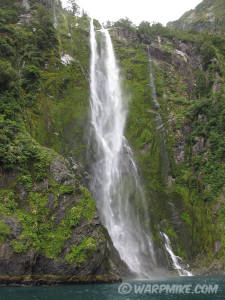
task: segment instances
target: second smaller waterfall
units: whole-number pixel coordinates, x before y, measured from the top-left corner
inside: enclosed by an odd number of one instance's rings
[[[150,85],[151,89],[152,99],[154,106],[155,111],[151,111],[154,113],[155,117],[156,127],[159,140],[160,152],[161,156],[161,160],[163,168],[161,168],[162,175],[165,182],[166,184],[168,180],[169,161],[166,144],[166,132],[164,124],[162,118],[160,110],[160,105],[157,98],[156,88],[155,84],[153,66],[153,61],[151,57],[150,50],[149,46],[147,47],[149,64],[150,74]]]
[[[152,58],[151,58],[149,46],[147,47],[148,51],[148,55],[150,70],[150,84],[152,92],[152,97],[154,104],[155,108],[159,109],[160,107],[159,103],[157,99],[155,83],[153,71],[152,72],[153,67]],[[160,114],[159,117],[161,118]]]
[[[168,237],[165,233],[161,232],[162,237],[164,238],[166,251],[167,251],[172,261],[173,267],[178,273],[181,276],[192,276],[194,275],[183,267],[184,264],[181,258],[180,257],[175,255],[172,249],[171,243]]]
[[[54,23],[53,23],[55,28],[57,28],[58,25],[56,11],[56,0],[53,2],[53,15]]]
[[[25,9],[28,10],[30,9],[30,5],[28,0],[23,0],[22,4]]]
[[[160,107],[159,103],[157,99],[156,89],[154,79],[153,66],[153,62],[151,57],[150,50],[149,46],[147,47],[148,53],[149,64],[150,70],[150,83],[153,103],[156,110],[152,112],[156,115],[156,123],[158,131],[159,142],[161,155],[161,159],[163,168],[162,172],[165,182],[167,182],[168,178],[168,174],[169,164],[168,155],[165,141],[166,139],[166,135],[162,118],[160,114]],[[165,249],[169,255],[169,256],[172,261],[173,268],[178,272],[180,276],[193,276],[191,272],[188,271],[183,267],[184,265],[181,258],[175,255],[172,249],[171,243],[168,236],[165,233],[161,232],[161,235],[163,239],[164,243]]]

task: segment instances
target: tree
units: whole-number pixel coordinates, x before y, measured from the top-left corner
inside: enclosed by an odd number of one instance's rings
[[[78,4],[77,4],[75,0],[69,0],[70,6],[71,4],[72,11],[74,15],[79,15],[80,13],[80,8]]]

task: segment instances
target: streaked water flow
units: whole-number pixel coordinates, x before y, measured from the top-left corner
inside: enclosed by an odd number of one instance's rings
[[[184,263],[180,257],[175,255],[172,249],[171,243],[168,237],[165,233],[161,232],[161,234],[163,237],[164,238],[166,251],[167,251],[172,261],[173,267],[177,271],[180,276],[193,276],[193,274],[185,268]]]
[[[28,10],[30,9],[30,5],[28,0],[23,0],[22,4],[25,9]]]
[[[157,129],[163,129],[158,131],[159,143],[160,147],[162,164],[162,169],[163,167],[162,174],[164,175],[164,179],[167,183],[168,178],[168,174],[169,164],[168,155],[165,142],[166,138],[166,133],[163,122],[162,118],[159,111],[160,105],[158,101],[157,96],[154,77],[153,66],[153,62],[151,57],[150,50],[149,46],[147,47],[148,53],[149,64],[150,70],[150,82],[153,104],[154,102],[154,108],[157,110],[152,112],[156,115],[156,121]],[[185,264],[180,257],[175,255],[172,249],[171,243],[168,236],[165,233],[161,232],[161,236],[162,236],[165,248],[172,262],[172,264],[173,268],[177,271],[180,276],[193,276],[193,274],[187,270],[186,271]]]
[[[104,28],[96,33],[92,19],[90,29],[91,62],[90,67],[90,95],[92,134],[92,148],[94,149],[95,161],[93,165],[93,171],[92,190],[97,200],[97,204],[103,223],[107,229],[115,247],[118,251],[121,258],[126,264],[134,275],[139,278],[149,278],[153,275],[154,270],[157,266],[153,243],[151,238],[148,209],[146,203],[145,195],[141,186],[137,168],[134,160],[132,151],[124,135],[127,112],[126,100],[122,92],[120,74],[117,64],[111,39],[108,31]]]

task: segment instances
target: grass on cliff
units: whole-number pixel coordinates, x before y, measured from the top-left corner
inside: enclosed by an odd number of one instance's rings
[[[70,154],[81,161],[86,152],[83,139],[84,126],[88,112],[88,77],[89,55],[88,37],[89,21],[87,15],[79,18],[73,16],[68,12],[57,9],[61,22],[57,32],[53,26],[51,12],[35,0],[31,4],[31,12],[32,16],[28,25],[17,24],[23,9],[11,1],[5,1],[1,3],[0,16],[0,140],[0,166],[4,176],[12,176],[11,183],[4,186],[0,193],[0,212],[3,216],[15,218],[22,227],[22,234],[13,240],[8,227],[1,219],[0,226],[1,238],[0,243],[8,240],[16,253],[23,253],[32,248],[49,258],[58,259],[63,249],[66,240],[70,239],[73,228],[77,227],[83,221],[91,222],[95,214],[95,202],[87,190],[66,184],[61,185],[51,179],[50,164],[58,155],[54,150],[64,154]],[[55,213],[60,201],[65,195],[76,199],[77,203],[65,211],[65,215],[56,227],[56,218]],[[66,53],[72,56],[74,60],[70,65],[63,65],[60,57]],[[51,211],[48,205],[49,198],[53,196],[54,207]],[[35,191],[35,187],[43,185],[40,191]],[[45,187],[44,182],[49,184]]]

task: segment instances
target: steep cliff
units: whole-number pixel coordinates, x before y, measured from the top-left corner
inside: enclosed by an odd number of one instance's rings
[[[201,268],[195,272],[210,272],[220,273],[224,272],[224,186],[225,182],[224,147],[224,62],[224,37],[217,35],[213,35],[174,31],[164,27],[159,24],[153,25],[144,22],[137,28],[126,20],[120,20],[111,28],[111,32],[124,79],[124,86],[130,106],[127,128],[127,137],[132,144],[140,167],[140,171],[149,201],[149,214],[155,234],[155,242],[161,245],[159,230],[166,232],[170,238],[176,253],[192,265]],[[154,76],[156,90],[157,104],[152,92],[150,73]]]
[[[204,0],[194,9],[187,12],[179,19],[176,21],[167,23],[167,26],[178,30],[196,30],[201,32],[203,31],[214,32],[224,34],[225,32],[225,4],[223,0]]]
[[[62,9],[59,1],[25,1],[3,0],[0,6],[0,196],[0,280],[27,283],[93,281],[107,281],[118,280],[117,269],[111,260],[113,249],[109,249],[110,239],[100,223],[94,200],[87,189],[90,176],[88,172],[92,153],[87,140],[89,123],[89,19],[87,15],[77,16]],[[224,273],[225,183],[224,141],[225,107],[224,73],[225,61],[225,41],[222,35],[182,31],[166,28],[159,24],[153,25],[143,21],[138,28],[128,20],[121,20],[109,27],[123,78],[123,86],[129,107],[126,135],[134,152],[148,201],[148,211],[155,242],[159,247],[164,248],[159,231],[165,232],[170,238],[174,251],[196,269],[196,273]],[[157,95],[152,91],[153,77]]]
[[[86,188],[87,182],[84,169],[86,153],[84,139],[85,124],[88,118],[88,78],[89,54],[88,39],[89,21],[86,16],[77,18],[70,12],[63,11],[59,3],[54,1],[1,1],[0,11],[0,142],[0,281],[18,283],[97,281],[119,280],[109,260],[106,232],[100,223],[94,200]],[[52,20],[57,20],[58,28],[54,28]]]

